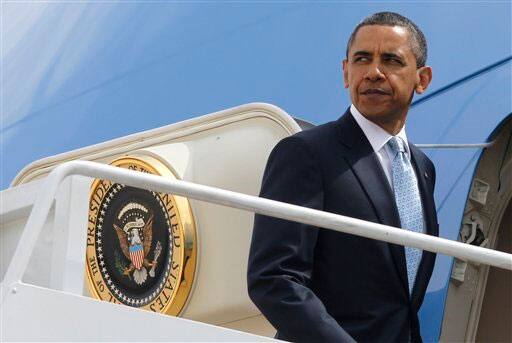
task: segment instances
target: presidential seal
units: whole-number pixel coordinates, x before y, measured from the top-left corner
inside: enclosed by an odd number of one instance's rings
[[[188,200],[182,197],[140,189],[104,180],[95,180],[91,189],[87,235],[86,270],[89,289],[93,297],[112,302],[177,316],[185,304],[191,289],[195,271],[196,257],[196,233],[194,221]],[[112,165],[137,171],[175,178],[174,174],[162,162],[150,157],[127,157],[113,161]]]

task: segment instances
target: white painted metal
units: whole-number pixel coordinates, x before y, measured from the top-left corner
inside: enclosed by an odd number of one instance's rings
[[[85,228],[88,211],[88,197],[91,179],[80,176],[73,176],[65,179],[59,187],[50,212],[41,232],[38,236],[37,242],[30,254],[30,261],[23,275],[23,281],[35,285],[78,294],[82,294],[84,287],[84,264],[85,254],[83,248],[85,244],[85,229],[71,229],[70,228]],[[0,280],[3,280],[6,271],[13,257],[19,240],[38,194],[44,191],[44,180],[39,180],[0,192]]]
[[[140,342],[159,341],[186,341],[259,342],[272,341],[272,339],[177,317],[169,316],[141,310],[51,289],[16,282],[10,285],[10,291],[1,303],[2,319],[2,327],[0,341],[113,341],[121,342],[132,341]]]
[[[52,237],[51,274],[49,288],[77,294],[82,294],[84,287],[85,253],[83,247],[86,247],[86,234],[82,228],[87,228],[88,209],[88,202],[76,196],[78,194],[89,195],[91,180],[82,176],[74,176],[64,179],[55,200],[55,218]]]
[[[486,148],[491,146],[495,143],[493,142],[490,142],[486,143],[475,143],[453,144],[414,144],[418,147],[424,149],[458,149],[479,148]]]
[[[197,229],[197,267],[192,291],[188,301],[180,316],[217,325],[222,325],[258,315],[260,313],[248,296],[247,291],[246,274],[249,248],[252,234],[253,214],[230,207],[220,206],[211,203],[189,199]],[[288,134],[276,123],[264,118],[251,118],[241,122],[225,125],[221,128],[209,130],[201,135],[185,142],[162,145],[138,150],[130,152],[130,156],[143,157],[153,157],[173,170],[178,179],[252,195],[258,194],[266,160],[274,145]]]
[[[17,243],[22,232],[21,228],[23,228],[29,215],[41,185],[44,180],[39,180],[31,183],[21,185],[15,189],[6,189],[0,193],[0,223],[1,227],[0,238],[0,280],[2,280],[14,253]]]
[[[292,117],[279,107],[265,103],[249,103],[165,126],[129,135],[119,138],[56,155],[38,160],[27,165],[19,172],[11,183],[11,187],[43,177],[57,165],[72,160],[90,160],[107,163],[118,157],[140,149],[178,142],[184,140],[191,140],[193,136],[200,135],[211,130],[244,121],[248,119],[261,118],[275,122],[288,135],[301,131],[299,126]]]
[[[0,255],[1,259],[0,268],[0,280],[4,278],[6,271],[9,266],[13,256],[24,227],[31,212],[34,203],[44,184],[43,179],[32,183],[23,185],[15,189],[10,189],[0,192],[0,199],[1,203],[0,210]],[[38,243],[30,253],[30,263],[23,276],[23,280],[29,283],[41,286],[49,287],[51,282],[52,267],[50,262],[53,248],[53,230],[55,222],[55,211],[53,205],[42,228],[39,235]]]
[[[39,196],[30,215],[4,279],[2,293],[2,301],[15,283],[19,282],[23,273],[26,268],[39,233],[43,226],[60,183],[69,175],[78,175],[101,178],[128,185],[154,191],[170,193],[195,199],[232,207],[289,220],[292,220],[338,231],[397,244],[416,247],[424,250],[441,253],[462,259],[512,270],[512,255],[501,252],[448,240],[375,223],[270,200],[183,181],[173,181],[154,175],[141,173],[92,162],[80,161],[74,161],[65,163],[57,167],[50,173],[45,182],[44,191]]]
[[[143,158],[154,158],[172,170],[178,179],[252,195],[258,194],[266,160],[275,144],[282,139],[300,130],[295,121],[280,109],[262,104],[250,104],[157,129],[104,143],[55,156],[32,163],[17,176],[11,193],[16,193],[20,182],[33,182],[44,179],[54,167],[69,160],[78,158],[108,164],[118,157],[128,156]],[[258,316],[260,312],[248,297],[246,275],[249,248],[252,233],[253,213],[197,200],[189,199],[197,232],[197,267],[190,295],[180,317],[222,326]],[[75,232],[66,241],[66,234],[54,237],[53,233],[62,233],[60,229],[47,232],[46,228],[37,240],[34,251],[42,249],[51,251],[36,263],[48,266],[44,269],[34,267],[36,261],[32,256],[22,278],[23,282],[90,296],[88,287],[83,288],[83,292],[76,292],[82,276],[72,277],[69,273],[77,274],[85,270],[75,263],[73,268],[61,269],[72,264],[62,252],[83,253],[83,247],[80,243],[86,231],[77,214],[68,217],[59,208],[69,208],[65,201],[59,205],[60,199],[64,200],[68,188],[64,187],[58,191],[54,209],[48,219],[57,227],[71,227]],[[89,190],[70,193],[70,199],[80,206],[88,204]],[[263,319],[260,326],[261,330],[251,331],[255,322],[243,330],[258,334],[265,334],[274,328]],[[10,223],[9,228],[16,224],[18,240],[25,225],[23,222]],[[9,262],[13,257],[14,249],[19,240],[11,241],[8,256]],[[7,225],[0,225],[0,241],[6,231]],[[60,278],[73,282],[73,284],[55,282]],[[47,282],[50,274],[54,282]],[[62,246],[56,246],[57,241],[61,242]],[[23,220],[28,219],[29,211]],[[55,268],[50,267],[55,262]]]

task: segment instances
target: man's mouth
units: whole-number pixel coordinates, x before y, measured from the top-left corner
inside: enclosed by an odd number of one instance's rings
[[[367,95],[390,95],[390,92],[380,88],[371,88],[366,90],[365,90],[360,94]]]

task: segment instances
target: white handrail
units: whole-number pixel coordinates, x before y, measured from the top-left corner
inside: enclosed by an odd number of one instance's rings
[[[265,215],[299,222],[333,230],[402,245],[410,246],[433,252],[449,255],[461,259],[489,265],[505,269],[512,270],[512,255],[490,249],[484,248],[371,222],[258,197],[178,180],[171,180],[160,176],[138,172],[89,161],[71,161],[58,166],[49,174],[35,203],[19,241],[4,278],[4,286],[2,290],[2,301],[12,285],[20,281],[29,261],[31,254],[48,215],[60,183],[69,175],[79,175],[104,179],[131,186],[158,192],[170,193],[194,199],[236,208]]]
[[[483,148],[487,148],[493,145],[495,141],[490,141],[492,142],[482,143],[446,143],[424,144],[415,144],[416,147],[424,149],[460,149]]]

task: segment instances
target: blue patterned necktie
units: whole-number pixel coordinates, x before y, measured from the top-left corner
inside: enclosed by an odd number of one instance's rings
[[[404,143],[402,139],[393,136],[387,143],[391,150],[394,157],[391,164],[394,193],[402,228],[415,232],[424,232],[423,210],[417,180],[411,163],[405,151]],[[412,291],[422,254],[422,250],[410,247],[405,247],[405,253],[410,295]]]

